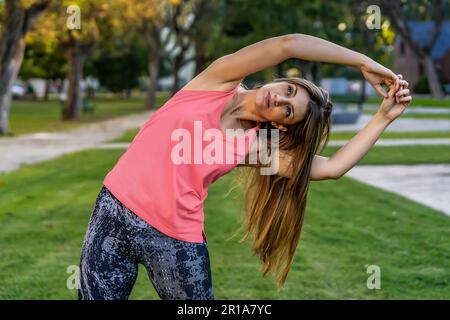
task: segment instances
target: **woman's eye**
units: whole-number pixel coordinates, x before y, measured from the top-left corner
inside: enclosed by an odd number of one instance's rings
[[[290,107],[286,107],[286,117],[289,117],[291,115],[291,111]]]
[[[288,86],[288,94],[289,96],[291,91],[292,93],[292,89],[291,86]]]

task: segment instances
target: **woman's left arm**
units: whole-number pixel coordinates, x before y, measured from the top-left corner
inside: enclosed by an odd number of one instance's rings
[[[401,115],[411,101],[410,91],[407,89],[408,83],[404,80],[400,80],[401,89],[397,93],[392,85],[388,93],[388,98],[384,99],[379,109],[366,126],[353,137],[353,138],[326,161],[326,170],[333,179],[337,179],[341,177],[354,166],[364,157],[391,122]]]

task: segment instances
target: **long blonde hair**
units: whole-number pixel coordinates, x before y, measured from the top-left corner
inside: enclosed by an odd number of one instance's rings
[[[283,287],[291,267],[303,225],[312,164],[315,155],[321,152],[328,142],[332,107],[328,93],[311,82],[301,78],[291,77],[287,78],[277,78],[272,82],[287,82],[304,88],[310,96],[305,117],[300,121],[290,126],[287,131],[279,131],[279,150],[289,151],[293,158],[291,165],[292,175],[290,179],[275,175],[261,175],[257,167],[240,167],[239,173],[244,175],[236,175],[237,182],[244,182],[244,220],[243,227],[245,231],[242,241],[252,237],[252,252],[260,257],[262,264],[262,272],[264,277],[271,272],[276,272],[279,286]],[[261,127],[269,131],[274,128],[270,122],[261,123]],[[268,142],[268,154],[270,154],[270,136]],[[261,88],[263,85],[256,85],[253,89]]]

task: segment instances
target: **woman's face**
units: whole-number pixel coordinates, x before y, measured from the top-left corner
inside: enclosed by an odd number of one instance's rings
[[[256,95],[256,104],[261,116],[265,118],[268,121],[274,122],[279,125],[279,129],[283,130],[301,120],[302,120],[307,110],[307,105],[310,99],[308,92],[301,86],[286,82],[277,82],[265,85],[257,90]]]

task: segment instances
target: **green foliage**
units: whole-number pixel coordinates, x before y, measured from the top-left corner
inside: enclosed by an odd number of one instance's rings
[[[26,48],[22,65],[20,71],[19,76],[24,79],[36,77],[49,79],[64,78],[67,73],[67,59],[63,52],[57,47],[46,48],[45,43],[40,41],[29,44]]]
[[[96,54],[91,59],[86,62],[87,73],[92,74],[98,78],[101,84],[105,86],[114,93],[116,93],[131,89],[137,86],[139,77],[146,74],[148,61],[148,53],[142,38],[135,34],[131,37],[123,38],[108,37],[99,44]]]
[[[427,77],[424,75],[422,75],[416,83],[413,88],[413,92],[419,94],[430,94],[431,92],[429,85],[429,83]]]

